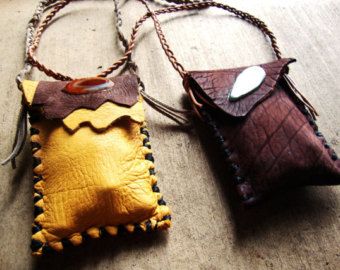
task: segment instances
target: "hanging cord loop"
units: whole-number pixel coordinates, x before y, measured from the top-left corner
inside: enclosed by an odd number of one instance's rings
[[[52,77],[57,80],[68,81],[73,79],[71,76],[65,75],[48,68],[43,64],[39,61],[37,59],[34,54],[39,45],[41,38],[43,32],[48,26],[50,22],[55,16],[59,10],[60,10],[70,3],[73,0],[61,0],[56,2],[51,11],[45,18],[41,23],[37,29],[34,36],[34,40],[33,44],[29,47],[28,52],[28,60],[30,64],[36,67],[41,71],[45,73],[47,76]],[[120,58],[108,68],[96,76],[98,77],[105,77],[126,63],[130,58],[133,49],[135,44],[133,43],[128,45],[129,46],[122,57]],[[132,33],[131,37],[134,41],[134,38],[137,33],[138,29]]]
[[[191,125],[190,116],[194,113],[190,110],[177,109],[160,101],[146,93],[144,84],[138,74],[138,67],[136,63],[132,59],[130,54],[126,64],[129,66],[131,71],[137,76],[139,87],[140,85],[140,93],[143,97],[146,102],[155,110],[179,124],[185,126]],[[129,42],[125,37],[122,30],[122,22],[121,13],[119,7],[119,0],[113,0],[115,7],[114,11],[116,19],[116,28],[118,37],[126,51],[129,49]]]
[[[222,9],[234,14],[238,17],[244,20],[258,28],[268,37],[271,43],[272,48],[277,58],[277,59],[281,59],[281,53],[279,48],[277,42],[275,35],[271,32],[266,24],[258,18],[250,14],[237,9],[225,4],[218,3],[211,0],[202,2],[194,1],[187,4],[182,4],[175,7],[176,11],[185,10],[206,9],[204,8],[214,7]],[[183,79],[187,75],[187,71],[183,67],[178,61],[175,56],[168,43],[163,32],[162,28],[157,16],[162,13],[169,13],[174,11],[172,10],[158,10],[152,11],[148,5],[145,0],[139,0],[147,9],[148,13],[141,18],[140,17],[140,21],[144,21],[145,16],[150,16],[153,20],[155,29],[160,42],[163,49],[169,60],[173,66]]]
[[[34,53],[39,46],[41,35],[57,12],[71,2],[71,0],[41,0],[38,4],[34,13],[27,26],[26,35],[25,49],[24,66],[16,77],[16,83],[19,90],[22,91],[22,82],[28,75],[31,71],[33,66],[35,66],[40,70],[44,72],[45,74],[58,80],[70,80],[73,78],[54,71],[47,68],[34,57]],[[4,165],[11,161],[13,169],[15,166],[15,159],[21,152],[24,146],[27,134],[27,109],[22,105],[18,119],[13,147],[12,151],[7,158],[2,161],[0,165]],[[106,76],[122,65],[127,61],[130,68],[136,72],[138,67],[131,61],[131,54],[135,45],[135,41],[138,30],[142,23],[137,23],[134,28],[131,35],[131,40],[130,44],[125,38],[124,45],[126,51],[125,55],[117,62],[107,70],[98,75],[102,77]],[[48,9],[52,9],[43,21],[42,20],[43,15]],[[122,32],[120,32],[119,37],[123,38]],[[121,26],[121,18],[119,23]]]
[[[42,16],[44,12],[53,7],[58,0],[43,0],[38,3],[38,4],[34,13],[32,17],[29,21],[27,26],[26,35],[25,49],[24,66],[20,72],[18,74],[16,78],[16,82],[19,90],[22,90],[21,84],[23,80],[30,72],[33,66],[29,63],[29,59],[28,54],[29,48],[33,45],[34,39],[34,34],[38,26]]]
[[[276,39],[274,35],[268,28],[264,22],[257,18],[249,14],[236,9],[229,6],[218,3],[211,1],[205,2],[192,2],[191,4],[198,5],[192,9],[198,9],[198,7],[207,7],[214,6],[228,11],[233,13],[237,16],[244,20],[249,22],[259,28],[262,32],[268,36],[271,41],[272,46],[277,58],[279,59],[281,58],[281,54],[278,47],[276,43]],[[179,63],[169,45],[162,30],[161,25],[156,15],[156,13],[151,10],[145,0],[140,0],[144,5],[152,18],[157,35],[163,49],[169,60],[175,69],[180,75],[183,79],[188,76],[188,73],[180,63]],[[190,100],[193,105],[193,108],[196,114],[200,117],[199,108],[202,108],[203,104],[198,101],[195,97],[191,88],[189,87],[185,87],[188,94]],[[189,5],[184,4],[180,6],[184,9],[190,9]]]
[[[31,72],[32,66],[28,60],[28,53],[29,47],[33,45],[34,39],[34,35],[35,31],[38,26],[42,16],[44,12],[54,6],[56,0],[41,0],[38,4],[34,13],[27,26],[26,35],[25,49],[24,66],[16,77],[16,81],[18,89],[22,91],[21,83],[27,76]],[[24,147],[27,134],[27,112],[26,108],[22,105],[20,111],[17,122],[14,142],[12,150],[8,157],[1,161],[1,165],[5,165],[10,162],[12,163],[12,167],[15,168],[16,166],[15,159],[22,151]]]
[[[274,51],[278,59],[281,59],[281,54],[277,44],[275,36],[261,20],[249,14],[236,9],[227,5],[210,1],[199,2],[193,1],[188,1],[189,3],[167,7],[150,12],[150,11],[138,20],[133,27],[129,42],[124,54],[119,60],[114,63],[108,68],[96,76],[101,77],[105,77],[110,74],[131,59],[131,55],[136,43],[136,39],[139,28],[141,27],[145,20],[152,16],[152,14],[156,15],[175,12],[185,10],[195,10],[204,9],[210,7],[215,7],[220,8],[235,14],[235,15],[259,28],[263,33],[267,35],[271,42]],[[65,75],[48,68],[37,60],[34,54],[40,42],[41,35],[58,11],[70,3],[73,0],[60,0],[54,4],[53,8],[51,11],[41,23],[34,36],[34,41],[28,50],[28,59],[29,63],[36,67],[47,75],[58,80],[73,80],[70,76]],[[166,50],[168,56],[175,68],[183,78],[185,71],[182,65],[177,61],[169,47],[163,34],[159,23],[155,29],[162,40],[162,45]]]
[[[204,2],[192,2],[192,4],[184,4],[177,7],[182,10],[186,10],[197,9],[202,6],[209,7],[216,7],[225,10],[234,14],[238,17],[246,21],[260,29],[269,39],[271,43],[272,48],[277,58],[277,59],[281,59],[281,53],[277,43],[275,35],[270,31],[268,27],[264,22],[250,14],[236,9],[227,5],[215,2],[212,0]],[[145,0],[140,0],[145,6],[149,13],[147,14],[153,19],[156,32],[162,47],[165,53],[175,69],[176,69],[182,78],[188,75],[187,74],[182,65],[178,62],[170,48],[162,30],[160,23],[157,17],[159,10],[151,11],[151,10]],[[302,94],[296,87],[293,82],[287,74],[283,74],[283,78],[286,83],[291,90],[301,102],[305,105],[306,109],[310,112],[311,116],[315,119],[318,114],[314,107],[310,103]],[[188,86],[185,88],[193,105],[195,112],[200,116],[198,108],[200,108],[204,105],[197,101],[190,87]],[[144,18],[139,19],[143,20]]]

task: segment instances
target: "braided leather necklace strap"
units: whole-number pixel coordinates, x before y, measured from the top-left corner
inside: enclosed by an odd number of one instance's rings
[[[47,27],[48,27],[49,23],[54,17],[57,13],[59,11],[71,2],[73,0],[60,0],[54,4],[54,7],[41,23],[34,35],[34,40],[32,44],[28,49],[28,55],[27,59],[30,64],[36,67],[43,72],[48,76],[52,77],[55,79],[65,81],[74,79],[71,77],[60,73],[48,68],[43,64],[37,60],[34,54],[39,45],[42,34]],[[130,58],[134,44],[126,50],[125,54],[108,68],[96,76],[100,77],[105,77],[126,63]],[[134,33],[135,35],[138,33]],[[133,39],[133,34],[132,37]]]
[[[129,58],[136,44],[136,39],[138,32],[140,28],[147,19],[152,16],[152,13],[156,15],[171,13],[186,10],[194,10],[207,8],[206,2],[202,2],[190,1],[190,4],[171,6],[153,11],[153,12],[148,12],[137,21],[133,27],[131,35],[130,40],[126,49],[125,56]],[[180,63],[176,60],[174,56],[172,57],[173,61],[172,62],[176,69],[181,70],[184,72],[184,69]],[[168,50],[166,51],[170,51],[170,49],[168,45],[167,44]]]
[[[135,46],[138,31],[146,19],[153,17],[157,33],[163,48],[174,67],[180,74],[182,76],[184,76],[186,72],[182,65],[178,62],[170,48],[162,31],[162,29],[156,15],[181,11],[198,10],[210,7],[215,7],[220,8],[235,14],[235,15],[259,28],[270,39],[272,47],[278,59],[281,59],[281,53],[278,47],[274,34],[270,31],[265,23],[259,19],[245,12],[243,12],[227,5],[211,1],[202,2],[190,1],[190,3],[173,6],[153,11],[150,11],[139,19],[135,24],[133,28],[128,46],[125,46],[126,50],[122,57],[108,68],[96,76],[101,77],[105,77],[117,69],[130,60],[132,52]],[[61,9],[71,2],[73,0],[60,0],[54,4],[54,7],[41,24],[36,32],[32,46],[29,47],[27,60],[32,65],[36,67],[47,75],[58,80],[72,80],[71,76],[67,76],[48,68],[37,60],[34,55],[34,53],[39,44],[42,33],[47,28],[48,24],[60,9]],[[144,0],[140,0],[146,4]]]
[[[165,10],[166,9],[160,10],[151,11],[145,0],[140,0],[146,7],[149,13],[145,15],[139,20],[144,21],[146,16],[151,16],[154,22],[155,29],[163,49],[171,63],[181,76],[181,78],[185,76],[186,72],[182,65],[178,61],[171,50],[162,30],[160,23],[157,17],[158,14],[174,12],[174,11],[202,9],[210,7],[214,7],[223,9],[234,14],[238,17],[244,20],[258,28],[269,38],[272,47],[275,54],[278,59],[281,59],[281,53],[279,49],[275,35],[270,31],[268,27],[263,21],[248,13],[244,12],[225,4],[218,3],[213,1],[201,2],[192,2],[188,4],[184,4],[174,7],[176,10],[171,9]]]
[[[146,93],[145,86],[143,82],[137,73],[138,67],[136,63],[130,57],[126,64],[130,67],[130,71],[134,73],[137,78],[140,89],[140,93],[149,106],[150,106],[155,110],[179,124],[183,126],[187,126],[191,125],[191,120],[190,122],[189,117],[192,113],[192,111],[180,109],[175,108],[162,102]],[[126,51],[129,46],[129,41],[125,37],[123,32],[121,28],[123,23],[121,16],[121,13],[119,7],[119,0],[113,0],[115,7],[114,11],[116,20],[116,28],[118,37]]]
[[[34,34],[38,26],[45,11],[54,6],[54,3],[58,0],[41,0],[38,4],[34,13],[27,26],[26,33],[25,52],[24,65],[23,67],[18,74],[16,78],[16,82],[19,90],[22,90],[21,87],[22,80],[26,78],[32,68],[32,66],[29,62],[28,58],[28,54],[29,48],[33,45],[34,39]]]
[[[38,4],[34,13],[27,26],[26,34],[25,59],[24,67],[20,71],[16,78],[16,82],[19,90],[23,90],[22,89],[21,85],[23,78],[24,80],[31,70],[32,66],[27,60],[28,56],[28,49],[33,43],[33,36],[36,29],[39,23],[44,12],[53,6],[56,0],[41,0]],[[22,105],[17,122],[14,142],[13,147],[11,152],[0,164],[4,165],[11,161],[12,167],[15,168],[16,166],[15,159],[22,151],[24,147],[27,135],[27,109]]]
[[[34,40],[33,44],[29,47],[28,52],[28,60],[30,64],[36,67],[41,71],[45,73],[46,75],[54,78],[58,80],[72,80],[72,78],[70,77],[54,71],[48,68],[43,64],[38,61],[35,57],[34,54],[39,45],[43,31],[46,29],[49,23],[57,13],[60,10],[72,1],[70,0],[65,0],[61,1],[57,1],[53,8],[41,23],[36,31],[34,36]]]
[[[162,48],[170,61],[174,68],[178,71],[182,78],[186,75],[186,72],[184,68],[177,60],[172,50],[171,50],[162,30],[160,23],[157,17],[154,12],[153,13],[147,4],[144,0],[139,0],[143,3],[153,19],[156,32],[161,44]]]

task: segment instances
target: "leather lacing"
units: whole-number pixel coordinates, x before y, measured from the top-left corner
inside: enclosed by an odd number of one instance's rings
[[[40,191],[34,188],[34,215],[35,219],[32,225],[32,235],[40,233],[43,228],[36,219],[40,215],[44,213],[44,211],[42,207],[35,205],[40,201],[42,202],[44,196],[43,191]],[[48,242],[42,242],[35,239],[31,239],[31,246],[32,252],[40,252],[45,255],[55,252],[51,247]],[[159,222],[170,221],[171,219],[171,215],[166,215],[153,226],[151,220],[149,219],[143,222],[143,226],[145,226],[145,232],[151,232],[157,230]],[[41,146],[36,140],[35,142],[31,142],[31,146],[33,158],[33,169],[41,165],[42,164],[42,160],[34,155],[40,150]],[[140,134],[142,134],[146,137],[143,141],[143,147],[151,149],[148,130],[144,127],[141,127]],[[71,242],[68,238],[59,239],[64,249],[68,247],[73,246]],[[40,174],[34,173],[33,176],[33,181],[34,185],[39,182],[43,182],[44,178]],[[104,226],[98,228],[100,237],[102,237],[110,235]],[[139,223],[134,223],[133,233],[138,233],[144,231]],[[85,231],[80,233],[83,242],[90,239],[92,237]],[[35,128],[31,128],[31,136],[35,136],[35,141],[39,136],[40,131]],[[117,225],[118,230],[117,234],[127,233],[127,231],[124,225]],[[152,153],[145,154],[145,159],[146,159],[153,163],[154,159]],[[158,187],[156,182],[152,187],[152,191],[155,193],[160,193],[160,189]],[[167,205],[162,196],[157,202],[158,206]],[[30,121],[32,123],[36,122],[39,119],[31,116]],[[155,174],[154,169],[150,168],[149,171],[150,176]]]
[[[73,80],[70,76],[65,75],[48,68],[43,64],[37,60],[34,54],[39,45],[42,34],[58,11],[59,11],[73,0],[63,0],[59,1],[53,0],[41,0],[38,5],[32,18],[29,22],[27,27],[26,36],[25,63],[23,68],[16,77],[17,88],[22,91],[22,81],[30,72],[33,66],[37,68],[48,76],[58,80]],[[118,36],[126,50],[124,55],[115,63],[97,76],[104,77],[108,75],[126,63],[131,72],[136,73],[137,67],[131,59],[132,49],[133,51],[138,30],[143,23],[150,15],[137,22],[132,31],[130,43],[126,40],[120,29],[122,21],[120,17],[120,13],[118,7],[118,2],[115,2],[115,9],[117,20],[116,27],[118,31]],[[140,92],[148,103],[155,109],[180,124],[185,125],[189,125],[189,119],[191,111],[176,109],[157,100],[146,94],[144,84],[137,75],[140,87]],[[14,142],[12,150],[8,157],[1,161],[1,165],[5,165],[10,161],[14,169],[16,166],[15,159],[21,152],[24,146],[27,135],[27,110],[22,106],[18,119]],[[51,10],[41,23],[44,12]],[[172,8],[165,8],[162,12],[167,12],[173,10]]]
[[[244,194],[240,191],[239,193],[244,204],[251,204],[259,198],[254,197],[254,191],[249,181],[243,177],[238,175],[239,165],[233,162],[231,158],[232,150],[227,148],[224,142],[224,138],[220,133],[218,129],[217,124],[206,109],[203,104],[196,100],[192,90],[186,85],[185,89],[188,93],[190,99],[194,109],[200,118],[206,122],[212,131],[216,140],[219,144],[228,163],[229,163],[231,171],[233,175],[234,183],[237,187],[237,189],[242,189],[242,185],[248,186],[250,193]],[[270,31],[265,23],[259,19],[247,13],[238,10],[229,6],[211,1],[205,2],[196,2],[189,4],[184,4],[177,8],[184,10],[198,9],[208,7],[214,7],[221,8],[234,14],[238,17],[252,24],[260,29],[269,38],[273,50],[278,60],[281,59],[281,54],[274,34]],[[338,157],[335,151],[330,146],[320,131],[318,131],[318,127],[315,121],[318,114],[315,109],[296,87],[294,83],[287,74],[288,70],[286,72],[282,77],[293,95],[300,103],[299,109],[306,117],[310,125],[314,130],[316,136],[320,139],[333,161],[337,161]],[[149,13],[140,19],[142,22],[150,13],[153,20],[156,32],[162,47],[166,55],[176,71],[177,71],[184,80],[184,83],[188,82],[188,78],[185,78],[190,75],[178,61],[170,48],[163,32],[157,16],[161,12],[158,10],[152,12],[145,0],[140,0],[146,7]]]
[[[185,10],[206,9],[204,8],[214,7],[219,8],[234,14],[241,19],[257,27],[265,35],[269,38],[273,51],[277,59],[281,59],[281,53],[277,43],[276,37],[273,33],[263,21],[248,13],[239,10],[228,5],[219,3],[209,0],[210,1],[198,2],[195,1],[189,4],[183,4],[175,7],[178,9],[175,11]],[[142,17],[139,21],[144,21],[148,15],[153,19],[155,29],[163,50],[176,71],[178,72],[183,79],[190,76],[183,66],[176,58],[168,43],[164,34],[160,23],[157,17],[158,14],[161,14],[161,10],[152,11],[149,7],[145,0],[140,0],[145,6],[149,13]],[[310,103],[297,89],[292,81],[286,73],[283,77],[303,104],[307,107],[314,119],[318,114],[314,107]],[[185,89],[188,93],[191,102],[196,113],[201,117],[199,110],[202,108],[203,104],[196,99],[190,87],[185,87]],[[166,10],[165,13],[169,13],[174,11]]]
[[[26,77],[33,67],[34,63],[30,57],[30,53],[29,48],[32,46],[38,46],[39,41],[35,44],[34,34],[37,27],[44,12],[52,8],[54,8],[46,21],[50,21],[57,11],[63,8],[61,4],[52,0],[40,0],[32,19],[29,22],[26,35],[26,46],[25,65],[16,78],[16,81],[20,90],[22,90],[21,86],[22,80]],[[12,153],[2,164],[12,161],[13,168],[15,166],[15,158],[23,148],[27,132],[27,112],[26,107],[22,106],[18,123],[14,146]],[[160,222],[165,222],[171,220],[171,215],[166,215],[153,226],[150,220],[145,221],[143,224],[133,224],[133,232],[137,233],[144,230],[141,226],[145,227],[145,231],[149,232],[157,229]],[[34,253],[40,251],[44,254],[48,254],[54,251],[47,242],[43,243],[32,238],[31,244],[31,248]],[[34,214],[35,218],[44,213],[43,208],[36,204],[43,200],[43,192],[34,188]],[[34,155],[35,153],[41,149],[40,143],[36,141],[31,141],[31,146],[33,157],[33,169],[42,164],[42,160]],[[146,128],[142,126],[140,133],[147,137],[143,141],[143,147],[151,148],[149,141],[149,134]],[[32,228],[32,235],[40,233],[43,228],[37,221],[34,221]],[[34,185],[44,181],[43,176],[33,172],[33,179]],[[64,248],[72,245],[69,239],[65,238],[60,240],[60,242]],[[35,136],[36,140],[39,136],[39,130],[35,128],[31,128],[31,136]],[[109,234],[104,227],[100,227],[99,230],[100,237],[102,237]],[[30,122],[33,123],[39,120],[39,116],[33,113],[30,117]],[[149,153],[144,157],[151,162],[154,162],[153,154]],[[118,225],[118,234],[127,231],[123,225]],[[82,241],[83,241],[91,237],[85,232],[81,232]],[[156,183],[152,187],[152,191],[156,193],[160,193],[160,191]],[[162,196],[157,202],[158,205],[167,205]],[[155,175],[154,169],[150,168],[149,171],[150,176]],[[43,30],[44,29],[40,29],[40,36]],[[129,65],[133,65],[133,63],[129,63]],[[64,77],[58,77],[61,79]],[[48,22],[46,22],[46,27]]]
[[[143,97],[146,102],[155,110],[179,124],[185,126],[190,126],[191,124],[190,118],[192,114],[192,110],[177,109],[162,102],[146,93],[145,86],[143,82],[138,74],[138,67],[136,63],[132,60],[132,56],[130,54],[126,64],[130,71],[137,77],[140,88],[140,93]],[[116,29],[118,37],[126,51],[129,51],[129,41],[126,39],[122,30],[122,22],[121,13],[119,7],[119,0],[113,0],[115,5],[116,24]],[[137,33],[138,29],[132,31]],[[192,1],[188,0],[186,1]]]
[[[62,0],[64,1],[59,1],[55,3],[52,9],[49,13],[41,23],[35,32],[34,39],[33,43],[29,46],[28,53],[28,62],[39,69],[40,71],[44,72],[47,76],[52,77],[57,80],[68,81],[73,79],[72,77],[65,75],[48,68],[43,64],[37,60],[34,54],[39,45],[42,34],[48,26],[50,22],[55,16],[59,10],[60,10],[70,3],[73,0]],[[129,58],[131,54],[134,44],[124,55],[104,71],[97,75],[99,77],[105,77],[110,74],[115,70],[122,66]],[[137,35],[136,31],[133,35]]]

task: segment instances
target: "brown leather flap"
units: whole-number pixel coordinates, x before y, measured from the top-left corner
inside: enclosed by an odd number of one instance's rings
[[[65,87],[69,82],[59,81],[52,82],[46,81],[40,81],[37,85],[32,101],[29,105],[33,106],[37,105],[42,107],[42,112],[47,119],[62,119],[66,117],[74,111],[81,108],[95,110],[107,101],[110,101],[119,105],[130,107],[137,103],[138,99],[138,83],[136,75],[127,74],[110,78],[110,80],[114,83],[112,87],[103,91],[96,91],[89,93],[76,95],[68,93],[64,91]]]
[[[211,106],[216,107],[228,114],[235,117],[241,117],[245,116],[258,104],[271,94],[275,87],[281,75],[287,71],[287,65],[297,60],[289,58],[287,59],[282,59],[269,63],[258,65],[264,69],[266,73],[266,76],[264,80],[257,90],[236,101],[230,101],[228,97],[238,75],[248,67],[244,67],[231,69],[206,71],[193,71],[189,72],[189,76],[185,79],[184,84],[186,88],[190,87],[196,97],[201,101]]]

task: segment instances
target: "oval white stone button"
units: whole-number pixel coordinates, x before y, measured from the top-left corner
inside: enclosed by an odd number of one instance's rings
[[[231,91],[230,90],[229,99],[231,101],[235,101],[252,92],[258,89],[259,87],[263,82],[266,76],[266,72],[265,71],[262,67],[258,66],[253,66],[247,68],[240,73],[237,77]]]

